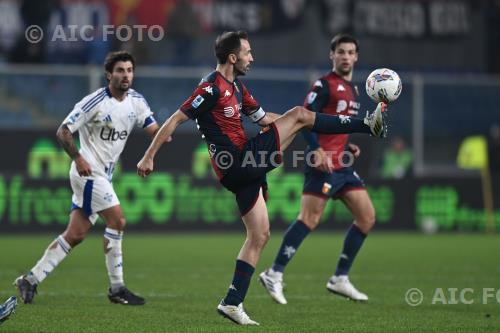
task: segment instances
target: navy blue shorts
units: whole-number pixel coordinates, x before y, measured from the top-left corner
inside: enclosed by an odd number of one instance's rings
[[[280,148],[280,143],[279,134],[274,124],[264,129],[257,135],[248,141],[242,150],[233,154],[233,161],[232,166],[228,169],[226,174],[220,181],[225,188],[235,193],[237,202],[241,216],[246,215],[254,206],[258,198],[260,189],[262,188],[264,197],[267,201],[267,189],[266,174],[281,164],[282,158]]]
[[[306,166],[305,178],[303,190],[303,194],[308,194],[326,198],[338,199],[342,194],[348,191],[353,190],[366,189],[363,181],[354,170],[352,167],[348,167],[337,170],[330,174],[322,172],[312,167]]]

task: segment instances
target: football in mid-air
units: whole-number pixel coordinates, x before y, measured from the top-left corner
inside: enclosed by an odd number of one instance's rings
[[[387,103],[395,101],[400,95],[402,90],[402,84],[401,80],[399,76],[395,71],[385,68],[379,68],[370,73],[366,81],[365,89],[368,95],[371,99],[377,103],[379,102],[383,102]]]

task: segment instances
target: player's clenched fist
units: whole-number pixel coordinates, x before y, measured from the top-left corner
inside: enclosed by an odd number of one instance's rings
[[[153,159],[145,157],[143,157],[139,162],[137,165],[137,172],[139,176],[144,177],[145,177],[150,174],[153,170]]]

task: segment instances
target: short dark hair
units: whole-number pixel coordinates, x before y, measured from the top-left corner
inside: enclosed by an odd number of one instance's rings
[[[133,56],[129,52],[125,51],[114,51],[116,52],[111,52],[107,55],[104,63],[105,71],[111,73],[113,72],[114,67],[117,62],[122,61],[124,62],[129,61],[131,62],[134,69],[135,69],[135,60]]]
[[[331,41],[330,46],[331,51],[335,51],[335,50],[339,44],[344,43],[351,43],[355,44],[356,48],[356,52],[359,52],[359,44],[357,39],[353,36],[348,34],[341,33],[334,36]]]
[[[215,55],[219,64],[223,64],[227,62],[228,57],[231,53],[236,54],[240,51],[241,45],[241,39],[248,40],[248,35],[246,31],[240,31],[233,31],[225,32],[218,36],[215,42]]]

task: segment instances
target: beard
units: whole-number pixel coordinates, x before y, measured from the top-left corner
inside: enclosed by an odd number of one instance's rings
[[[242,76],[246,75],[246,72],[248,72],[248,69],[241,65],[241,61],[242,60],[238,59],[234,66],[234,70],[235,76]]]
[[[127,92],[131,86],[130,81],[125,83],[123,82],[119,83],[115,85],[115,89],[119,90],[123,92]]]
[[[236,67],[234,68],[235,76],[242,76],[246,75],[246,72],[243,71]]]
[[[341,76],[349,75],[352,71],[352,67],[347,67],[345,70],[343,67],[339,66],[336,70]]]

